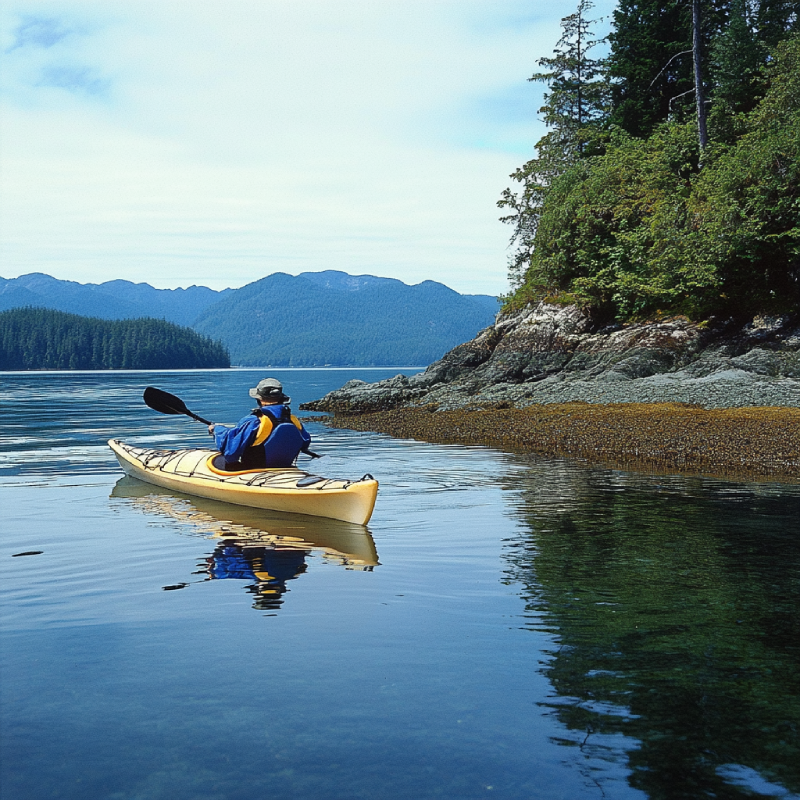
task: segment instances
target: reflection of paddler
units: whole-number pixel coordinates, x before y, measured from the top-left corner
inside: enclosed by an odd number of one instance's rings
[[[217,546],[212,555],[206,559],[208,573],[212,579],[229,579],[248,580],[254,582],[248,589],[254,594],[258,596],[254,604],[255,608],[277,608],[280,604],[280,597],[287,590],[286,582],[297,577],[306,570],[305,551],[298,549],[291,549],[275,547],[244,547],[234,543],[224,542]]]
[[[306,569],[304,550],[283,549],[264,547],[242,547],[236,544],[224,543],[217,547],[212,555],[207,559],[209,575],[215,579],[224,579],[231,578],[283,583],[298,576]]]

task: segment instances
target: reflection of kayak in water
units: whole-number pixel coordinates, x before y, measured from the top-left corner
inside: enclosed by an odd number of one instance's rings
[[[301,556],[315,550],[320,551],[326,559],[344,565],[347,569],[370,570],[379,563],[373,539],[364,526],[332,519],[282,513],[239,506],[192,496],[178,495],[165,489],[138,481],[126,476],[120,479],[112,490],[112,497],[132,499],[137,508],[145,512],[165,516],[188,525],[199,534],[222,540],[221,544],[247,549],[267,547],[296,552]]]
[[[243,506],[323,517],[364,525],[370,520],[377,494],[378,484],[370,475],[355,481],[330,479],[315,476],[296,468],[252,470],[240,472],[227,472],[215,466],[216,451],[200,449],[184,450],[158,450],[127,445],[118,440],[110,440],[109,444],[126,474],[146,482],[188,494]]]

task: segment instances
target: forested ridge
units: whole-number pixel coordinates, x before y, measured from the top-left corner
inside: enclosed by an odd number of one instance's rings
[[[601,319],[643,319],[678,313],[700,321],[712,316],[743,317],[759,314],[793,314],[800,310],[800,4],[797,0],[684,0],[662,3],[651,0],[619,0],[609,36],[598,40],[589,0],[581,0],[575,13],[562,20],[562,35],[552,57],[538,60],[542,70],[530,79],[547,85],[542,113],[549,132],[536,144],[536,156],[511,175],[518,185],[505,191],[499,203],[514,231],[510,269],[513,291],[504,301],[509,310],[540,299],[579,304]],[[605,46],[604,58],[592,57]]]
[[[121,280],[96,284],[81,284],[35,273],[8,280],[0,277],[0,311],[25,307],[37,307],[104,319],[132,319],[152,316],[190,327],[201,334],[223,342],[236,365],[319,366],[426,365],[493,322],[500,307],[497,298],[486,295],[462,295],[433,280],[410,286],[396,279],[326,270],[292,276],[277,272],[238,288],[217,292],[205,287],[165,290]]]
[[[87,317],[43,308],[20,308],[0,313],[0,370],[71,369],[171,369],[230,367],[230,357],[223,345],[186,328],[159,319],[145,318],[118,321]]]
[[[461,295],[443,285],[429,280],[410,287],[397,280],[347,277],[339,273],[327,272],[309,276],[293,276],[277,273],[243,287],[204,312],[192,325],[196,331],[220,338],[229,345],[234,363],[244,366],[338,366],[415,365],[428,364],[492,323],[500,306],[495,298]],[[361,283],[356,291],[346,287],[352,280]]]

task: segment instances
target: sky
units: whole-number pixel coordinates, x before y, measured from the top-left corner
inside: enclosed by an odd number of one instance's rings
[[[87,284],[120,278],[164,288],[185,286],[238,287],[272,273],[334,270],[396,278],[410,284],[435,279],[462,293],[506,293],[509,229],[496,204],[513,171],[534,155],[534,143],[545,131],[537,117],[544,87],[526,80],[559,39],[559,20],[577,4],[536,0],[195,0],[55,2],[5,0],[0,11],[0,274],[7,279],[35,271]]]

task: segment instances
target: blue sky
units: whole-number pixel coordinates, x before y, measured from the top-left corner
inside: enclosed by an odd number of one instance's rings
[[[0,180],[0,275],[9,278],[36,271],[86,283],[121,278],[165,288],[198,284],[219,288],[242,285],[271,273],[332,269],[398,278],[410,284],[433,278],[462,292],[498,294],[507,290],[508,229],[495,205],[513,170],[530,157],[543,129],[535,116],[543,89],[526,81],[540,57],[550,54],[559,34],[559,19],[574,10],[573,4],[498,0],[325,0],[45,2],[6,0],[0,11]],[[597,15],[611,7],[598,3]]]

